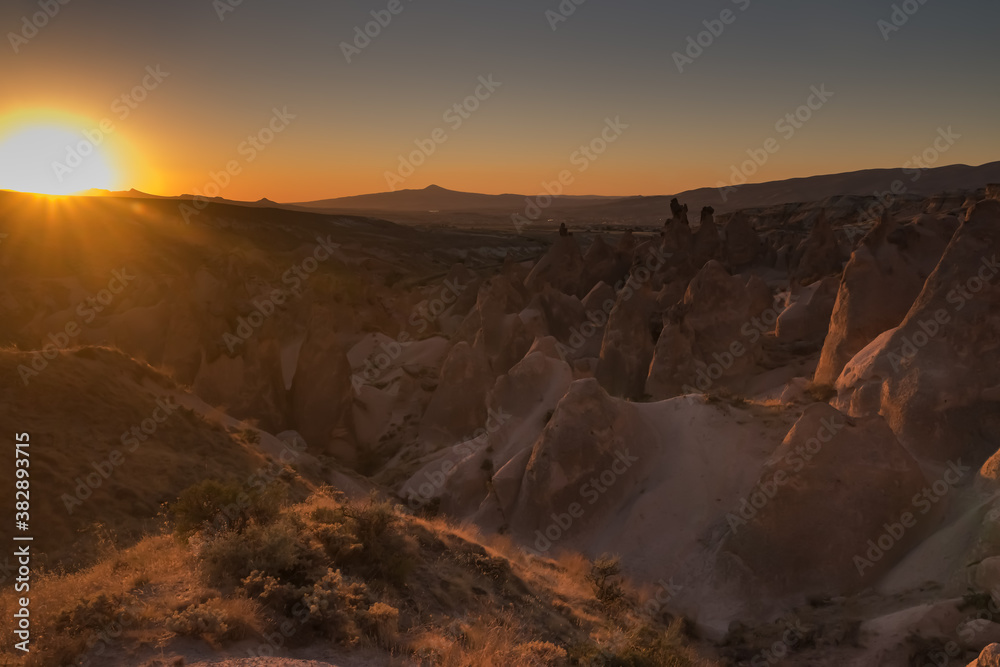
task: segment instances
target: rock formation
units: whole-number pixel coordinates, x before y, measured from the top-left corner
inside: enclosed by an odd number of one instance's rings
[[[923,217],[899,229],[887,214],[862,242],[852,255],[844,271],[815,379],[818,384],[833,385],[848,361],[881,333],[897,326],[904,317],[923,287],[927,277],[937,264],[957,225],[952,218]]]
[[[839,243],[830,223],[827,219],[825,214],[821,209],[818,219],[811,230],[809,235],[798,251],[798,259],[793,277],[796,283],[807,285],[826,276],[835,274],[839,275],[842,267],[843,260]]]
[[[805,287],[794,284],[786,300],[785,306],[778,318],[775,334],[778,341],[792,343],[811,343],[822,344],[829,330],[831,317],[839,290],[840,280],[837,276],[828,276]]]
[[[877,416],[861,420],[850,419],[830,406],[822,403],[809,406],[768,462],[752,492],[726,515],[730,531],[725,548],[736,554],[757,580],[781,593],[842,595],[863,589],[906,555],[907,549],[936,527],[937,512],[922,513],[923,505],[914,506],[913,499],[929,484],[914,459],[906,452],[882,418]],[[876,554],[868,553],[890,524],[900,523],[899,535],[892,536],[895,547]]]
[[[585,293],[578,293],[581,289],[581,278],[585,269],[583,258],[576,237],[570,236],[559,236],[545,255],[538,261],[525,280],[525,287],[533,293],[538,291],[548,284],[565,293],[582,297]]]
[[[761,250],[760,238],[747,219],[742,213],[735,213],[725,226],[725,244],[724,249],[727,266],[733,271],[738,271],[750,265],[759,257]]]
[[[730,276],[720,264],[714,260],[708,262],[691,282],[676,313],[669,317],[656,344],[655,355],[649,368],[644,391],[655,398],[665,398],[695,391],[707,391],[741,381],[754,368],[757,350],[764,331],[772,328],[754,321],[773,304],[770,289],[757,277]]]
[[[644,385],[650,362],[653,358],[654,340],[651,331],[651,321],[657,306],[655,298],[648,284],[642,284],[635,287],[631,283],[618,293],[615,305],[609,315],[601,347],[599,363],[596,376],[604,388],[612,395],[631,398],[642,398],[645,392]]]
[[[708,261],[718,258],[721,242],[714,217],[714,208],[706,207],[702,210],[700,227],[695,234],[692,250],[692,261],[695,269],[700,270]]]
[[[937,266],[899,326],[880,335],[850,361],[837,382],[839,404],[853,415],[883,414],[904,445],[917,454],[936,461],[963,460],[978,465],[995,451],[1000,434],[997,406],[988,390],[1000,384],[1000,295],[1000,271],[996,251],[1000,244],[1000,200],[984,200],[974,207],[949,244]]]

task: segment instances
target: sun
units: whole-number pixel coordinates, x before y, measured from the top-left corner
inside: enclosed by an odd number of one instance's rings
[[[109,145],[111,137],[97,123],[89,126],[85,122],[74,119],[47,120],[22,118],[14,122],[0,123],[0,189],[5,189],[52,195],[67,195],[94,188],[111,190],[119,186],[119,174]]]

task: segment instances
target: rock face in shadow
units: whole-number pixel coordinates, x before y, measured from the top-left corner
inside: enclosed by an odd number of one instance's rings
[[[784,308],[778,318],[775,335],[779,342],[813,344],[818,347],[824,341],[830,327],[830,322],[841,280],[834,276],[828,276],[805,287],[793,285]]]
[[[826,217],[825,213],[821,211],[819,217],[799,251],[799,259],[793,275],[794,281],[802,285],[807,285],[829,275],[840,274],[843,262],[840,246],[832,227]]]
[[[692,251],[694,243],[694,236],[691,230],[688,215],[687,205],[681,206],[675,198],[671,203],[672,218],[667,221],[663,227],[660,251],[671,259],[670,265],[682,271],[691,271],[692,257]]]
[[[714,217],[714,208],[706,207],[702,210],[700,227],[694,236],[692,251],[692,262],[695,269],[700,270],[709,260],[718,259],[721,246],[721,241]]]
[[[951,217],[922,216],[910,224],[898,227],[888,215],[864,239],[852,255],[843,274],[815,379],[818,384],[833,385],[849,360],[880,334],[899,325],[923,287],[927,277],[934,269],[958,225],[958,221]]]
[[[194,385],[195,391],[208,402],[224,407],[229,414],[242,419],[253,417],[261,427],[274,433],[284,430],[288,421],[289,396],[284,386],[282,367],[281,348],[276,340],[262,337],[247,340],[240,355],[233,357],[221,355],[203,364]],[[329,441],[322,439],[315,442],[319,445]]]
[[[452,444],[463,441],[486,421],[486,396],[494,381],[494,376],[483,348],[463,341],[453,347],[443,365],[438,386],[430,401],[421,423],[420,434],[424,440],[435,445]]]
[[[628,285],[618,293],[615,305],[609,316],[602,343],[596,376],[600,383],[611,395],[630,398],[641,398],[645,392],[645,380],[654,351],[654,341],[650,324],[657,307],[656,299],[647,282],[635,289]]]
[[[535,265],[525,280],[525,287],[532,293],[538,292],[547,284],[564,293],[583,297],[590,287],[584,288],[581,278],[584,274],[585,268],[584,259],[575,236],[558,236],[549,250]]]
[[[584,256],[584,262],[586,277],[580,287],[586,293],[599,283],[603,282],[609,285],[615,285],[627,275],[631,262],[631,253],[624,255],[606,242],[602,236],[597,236],[594,240]]]
[[[356,463],[356,450],[352,432],[352,370],[343,345],[332,333],[336,325],[336,316],[328,309],[317,305],[310,319],[306,337],[299,352],[295,374],[290,393],[292,428],[300,433],[309,445],[354,464]]]
[[[935,461],[963,460],[978,465],[996,450],[1000,437],[1000,418],[992,389],[1000,384],[1000,271],[1000,201],[986,199],[974,207],[949,244],[940,261],[900,325],[880,335],[848,363],[837,382],[838,406],[854,415],[882,414],[907,448],[919,455]]]
[[[551,513],[548,508],[568,507],[572,502],[579,501],[579,485],[592,473],[614,465],[619,452],[626,448],[626,416],[594,379],[575,382],[562,400],[532,451],[525,465],[519,493],[512,514],[515,528],[527,534],[549,522]],[[618,484],[608,502],[625,495],[626,484]],[[635,485],[637,479],[629,479],[629,486]]]
[[[936,527],[936,515],[929,500],[915,505],[913,499],[929,484],[914,459],[904,450],[882,417],[853,420],[828,405],[818,403],[808,407],[769,461],[752,493],[727,514],[730,532],[724,548],[737,555],[755,579],[779,595],[790,593],[842,595],[864,589],[906,555],[909,548]],[[881,539],[882,549],[874,551],[869,541],[877,545]],[[889,525],[893,534],[884,539]]]
[[[536,295],[528,305],[526,309],[538,311],[544,317],[546,334],[553,336],[562,343],[566,344],[585,319],[585,308],[581,300],[558,291],[548,286],[543,291]]]
[[[755,481],[763,460],[780,442],[788,426],[746,428],[746,414],[731,412],[696,397],[681,397],[657,403],[638,403],[610,397],[593,378],[574,381],[521,461],[507,482],[514,501],[506,513],[511,535],[527,547],[551,556],[565,549],[595,555],[607,552],[619,554],[630,568],[655,578],[681,575],[679,566],[688,556],[703,563],[706,533]]]
[[[455,517],[470,518],[476,516],[480,524],[498,528],[510,515],[531,446],[540,434],[553,410],[570,386],[572,374],[568,364],[540,350],[529,354],[506,374],[498,378],[488,393],[485,421],[462,440],[428,458],[402,486],[400,494],[414,509],[438,498],[442,510]]]
[[[720,263],[713,260],[707,263],[689,285],[683,300],[669,316],[659,337],[645,383],[645,392],[654,398],[659,399],[726,386],[746,378],[753,370],[763,331],[753,321],[773,304],[770,289],[757,277],[730,276]]]
[[[498,375],[504,373],[526,353],[534,338],[525,322],[518,315],[525,307],[525,297],[518,285],[511,282],[504,274],[493,277],[482,285],[477,296],[476,305],[456,331],[455,340],[466,342],[480,350],[485,356],[489,367]]]
[[[760,238],[744,214],[738,212],[731,217],[725,227],[725,238],[724,253],[726,262],[730,270],[738,271],[754,263],[761,254],[762,245]]]

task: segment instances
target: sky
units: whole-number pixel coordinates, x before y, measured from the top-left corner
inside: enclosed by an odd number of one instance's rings
[[[63,0],[6,0],[0,14],[0,189],[133,188],[164,195],[194,193],[240,200],[304,201],[436,184],[454,190],[532,195],[554,187],[568,194],[635,195],[672,194],[691,188],[907,165],[916,156],[935,157],[929,165],[980,164],[1000,159],[1000,126],[997,122],[1000,4],[990,0],[843,0],[835,2],[728,0],[669,2],[645,0],[389,0],[278,3],[261,0]],[[944,151],[929,151],[942,129],[955,138]]]

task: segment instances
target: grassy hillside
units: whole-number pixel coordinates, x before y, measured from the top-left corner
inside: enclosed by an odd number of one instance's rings
[[[74,574],[47,573],[33,588],[36,653],[20,664],[10,655],[0,655],[12,664],[39,665],[92,664],[182,664],[202,648],[212,647],[214,655],[283,655],[305,646],[333,646],[345,656],[369,656],[370,664],[522,667],[567,665],[678,666],[710,665],[685,644],[682,622],[659,614],[654,604],[641,610],[639,598],[617,574],[613,561],[595,564],[571,555],[557,562],[524,555],[503,538],[483,541],[475,532],[439,521],[414,518],[382,502],[347,503],[342,495],[326,486],[301,503],[278,506],[272,493],[255,494],[237,519],[218,510],[234,488],[209,482],[185,492],[171,510],[169,531],[151,535],[128,549],[108,545],[98,564]],[[0,615],[8,625],[13,596],[0,597]]]
[[[121,539],[134,540],[152,527],[161,504],[175,499],[182,490],[205,478],[246,478],[267,464],[267,460],[242,438],[165,398],[174,382],[148,366],[112,349],[87,347],[59,353],[50,360],[30,352],[0,351],[0,409],[0,430],[9,434],[27,432],[30,436],[31,523],[36,553],[46,555],[37,565],[72,567],[90,562],[103,531],[117,534]],[[14,487],[14,468],[11,464],[0,471],[0,481],[6,489]],[[13,516],[12,495],[3,500],[3,507]],[[25,369],[32,369],[27,385],[18,379]]]

